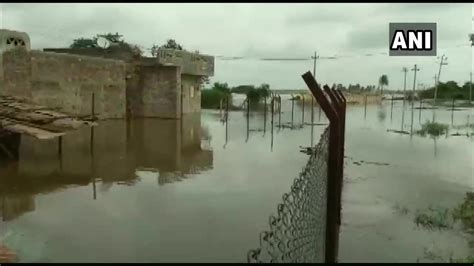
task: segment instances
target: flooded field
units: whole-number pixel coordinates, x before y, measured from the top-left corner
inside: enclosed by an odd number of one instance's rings
[[[305,126],[296,130],[272,128],[271,114],[252,113],[248,125],[243,112],[231,112],[227,126],[218,111],[204,110],[201,116],[184,117],[183,121],[151,119],[136,119],[129,122],[118,120],[103,121],[93,132],[87,129],[64,136],[60,155],[57,140],[39,141],[25,137],[21,141],[19,162],[3,163],[0,170],[1,240],[18,254],[21,262],[246,262],[247,251],[258,245],[259,233],[268,228],[268,216],[276,211],[276,206],[308,159],[299,149],[317,143],[325,125]],[[393,262],[413,262],[423,259],[426,250],[453,252],[455,257],[465,257],[469,252],[467,236],[460,230],[431,231],[418,227],[414,222],[415,212],[431,205],[452,208],[461,203],[466,192],[473,190],[473,140],[465,133],[471,133],[472,111],[466,109],[455,111],[451,127],[451,110],[436,110],[436,120],[450,125],[449,133],[438,138],[390,132],[386,130],[417,131],[424,121],[432,119],[432,110],[413,111],[413,128],[410,104],[405,107],[402,126],[402,104],[396,101],[391,115],[390,101],[383,105],[349,106],[347,112],[345,182],[343,196],[343,221],[340,244],[340,260],[344,262],[366,261]],[[302,124],[303,118],[300,105],[295,104],[293,118],[291,114],[291,101],[284,97],[281,119],[277,113],[273,118],[274,125],[287,123]],[[326,118],[315,108],[314,123],[327,123]],[[311,117],[310,109],[307,105],[303,121],[309,124]]]

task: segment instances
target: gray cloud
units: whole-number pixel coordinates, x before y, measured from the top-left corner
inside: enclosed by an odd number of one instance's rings
[[[312,61],[282,62],[264,62],[253,59],[259,57],[310,57],[316,50],[320,56],[351,55],[334,60],[321,59],[318,63],[317,76],[326,83],[345,83],[376,84],[379,74],[388,74],[393,88],[398,88],[402,82],[400,75],[401,68],[416,63],[423,69],[419,72],[420,82],[429,84],[438,68],[433,58],[393,58],[379,53],[386,51],[388,43],[388,23],[400,21],[407,22],[437,22],[440,52],[447,53],[450,62],[443,77],[460,81],[468,79],[472,66],[472,47],[455,47],[468,41],[467,34],[472,32],[472,13],[474,8],[468,4],[268,4],[136,4],[127,3],[113,4],[0,4],[0,27],[28,32],[34,49],[68,46],[75,38],[93,36],[98,33],[117,32],[122,33],[127,41],[149,49],[153,43],[162,44],[169,38],[174,38],[186,48],[216,55],[245,56],[251,58],[238,61],[217,61],[214,81],[226,81],[233,85],[266,82],[277,88],[305,88],[300,74],[312,69]],[[375,56],[362,56],[369,53]]]

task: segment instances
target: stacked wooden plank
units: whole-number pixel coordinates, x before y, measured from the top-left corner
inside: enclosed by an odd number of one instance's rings
[[[83,126],[96,126],[97,124],[92,117],[87,118],[82,118],[57,111],[47,107],[30,103],[24,99],[7,96],[0,96],[0,135],[4,132],[11,132],[29,135],[41,139],[49,139],[65,135],[68,131],[75,130]]]

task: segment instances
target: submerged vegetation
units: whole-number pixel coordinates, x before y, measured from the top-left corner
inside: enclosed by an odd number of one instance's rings
[[[450,214],[450,209],[444,208],[429,206],[427,210],[422,211],[418,210],[415,215],[415,219],[414,221],[417,226],[421,226],[425,228],[433,230],[434,229],[449,229],[453,227],[454,220]]]
[[[463,202],[453,209],[443,208],[435,208],[431,206],[426,210],[417,212],[414,220],[417,225],[431,230],[436,229],[442,230],[445,229],[453,229],[455,224],[458,222],[463,226],[463,231],[467,233],[470,239],[468,244],[470,248],[474,248],[474,242],[472,239],[474,236],[474,192],[467,192]],[[442,256],[434,254],[434,252],[427,252],[426,249],[424,258],[452,263],[474,263],[474,256],[470,255],[464,258],[455,258],[451,255],[448,259],[444,259]]]
[[[461,204],[453,210],[452,214],[454,219],[457,220],[461,221],[464,227],[464,229],[472,235],[474,235],[474,192],[467,192],[465,197],[463,203]]]
[[[417,133],[418,134],[422,136],[430,135],[432,137],[437,137],[439,136],[447,133],[449,126],[446,124],[439,123],[426,121],[422,126],[421,130],[418,130]]]
[[[429,206],[428,209],[422,211],[418,210],[415,216],[415,223],[419,226],[431,229],[448,229],[453,228],[454,223],[459,222],[463,225],[463,229],[469,234],[474,235],[474,192],[467,192],[465,196],[464,201],[459,205],[453,209]]]

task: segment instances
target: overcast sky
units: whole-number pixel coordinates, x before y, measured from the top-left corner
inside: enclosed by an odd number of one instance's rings
[[[313,61],[260,61],[255,58],[264,57],[311,57],[316,50],[320,56],[341,56],[336,59],[320,59],[317,63],[316,75],[318,82],[331,84],[336,83],[349,84],[376,85],[379,75],[387,74],[389,78],[389,89],[403,89],[403,66],[412,68],[415,63],[421,69],[417,74],[417,83],[432,84],[438,71],[438,60],[434,57],[388,57],[388,34],[389,22],[437,22],[438,55],[446,54],[448,63],[442,70],[441,81],[452,80],[462,83],[468,81],[474,59],[468,36],[474,29],[474,6],[470,4],[330,4],[307,3],[303,4],[127,4],[88,4],[84,3],[56,4],[24,4],[17,3],[0,5],[0,18],[1,28],[28,32],[33,49],[68,46],[75,38],[93,36],[98,33],[117,32],[123,34],[126,41],[148,49],[153,43],[162,44],[171,37],[189,50],[198,50],[203,54],[248,57],[242,60],[224,61],[216,58],[215,75],[210,81],[227,82],[231,85],[269,83],[273,89],[306,89],[300,74],[313,69]],[[413,71],[407,75],[407,88],[413,89]]]

